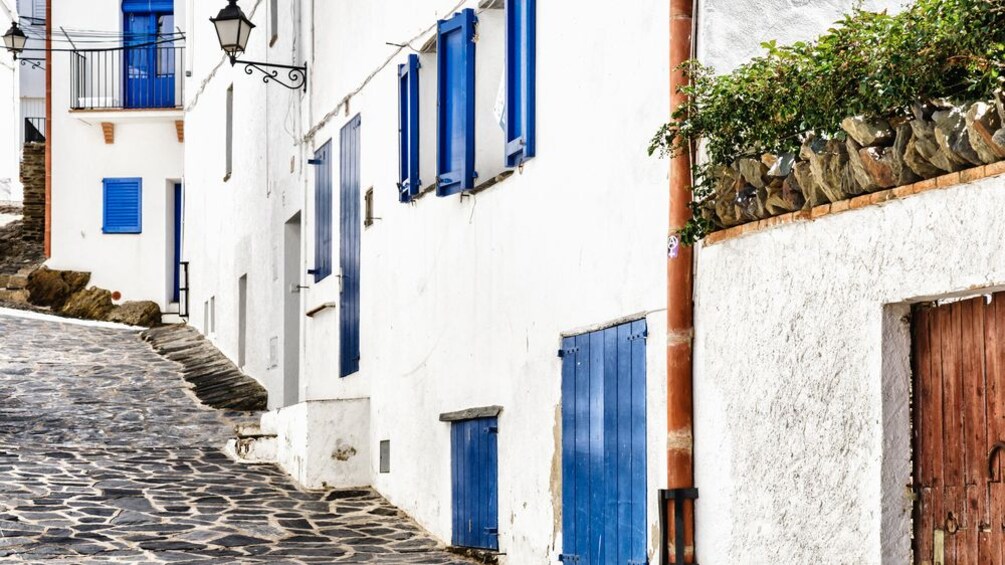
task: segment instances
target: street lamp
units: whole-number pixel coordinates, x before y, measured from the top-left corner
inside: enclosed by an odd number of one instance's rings
[[[17,23],[13,22],[11,27],[3,36],[3,41],[6,48],[13,56],[16,59],[18,55],[23,52],[27,41],[27,37],[19,27]]]
[[[245,73],[249,75],[255,70],[263,74],[263,83],[274,81],[292,90],[303,88],[306,93],[307,81],[307,65],[298,66],[284,65],[261,62],[239,60],[238,56],[245,52],[252,30],[256,27],[237,4],[238,0],[228,0],[228,5],[220,10],[216,18],[209,18],[215,26],[221,48],[228,56],[232,66],[238,63],[245,65]],[[280,70],[287,71],[287,80],[279,79]]]

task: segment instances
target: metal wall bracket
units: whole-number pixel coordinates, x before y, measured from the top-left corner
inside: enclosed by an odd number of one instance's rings
[[[685,565],[685,553],[686,547],[684,509],[686,501],[696,501],[699,495],[697,488],[687,488],[685,489],[660,489],[659,494],[659,507],[660,531],[663,536],[661,540],[661,565]],[[670,561],[669,546],[667,542],[668,512],[668,504],[671,500],[674,505],[674,522],[675,526],[674,537],[675,556],[673,562]],[[696,559],[691,565],[697,565]]]

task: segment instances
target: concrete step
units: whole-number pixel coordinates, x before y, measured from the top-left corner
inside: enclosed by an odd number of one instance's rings
[[[163,313],[161,319],[162,324],[169,325],[175,325],[184,324],[185,320],[176,313]]]
[[[239,437],[229,440],[223,451],[234,460],[240,463],[253,464],[275,464],[278,459],[278,440],[276,435],[261,435],[250,437]]]

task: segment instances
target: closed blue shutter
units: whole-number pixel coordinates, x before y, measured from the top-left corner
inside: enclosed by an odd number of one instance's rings
[[[399,150],[400,160],[399,183],[399,197],[401,202],[407,202],[417,195],[421,189],[421,182],[419,178],[419,60],[417,55],[410,53],[406,64],[399,65]]]
[[[599,331],[564,339],[562,347],[562,478],[563,562],[583,565],[636,564],[646,563],[646,365],[645,361],[646,323],[641,320]]]
[[[505,153],[507,166],[516,167],[535,155],[535,132],[536,114],[535,110],[536,72],[536,0],[506,0],[507,33],[506,40],[506,87],[507,91],[506,108],[506,144]]]
[[[332,197],[332,184],[331,144],[330,140],[316,152],[314,161],[316,165],[315,174],[315,244],[314,279],[318,283],[332,273],[332,218],[333,214]]]
[[[437,196],[448,196],[474,187],[475,171],[475,54],[474,31],[477,20],[474,10],[469,8],[458,13],[448,20],[441,20],[438,25],[437,60],[438,64],[437,161]]]
[[[138,178],[103,179],[103,232],[109,234],[137,234],[142,232],[142,215],[141,211],[142,203],[142,180]]]
[[[122,11],[125,13],[150,13],[154,12],[163,13],[173,13],[174,9],[174,0],[123,0],[122,5]]]

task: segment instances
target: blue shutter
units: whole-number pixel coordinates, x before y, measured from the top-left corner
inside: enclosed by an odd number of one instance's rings
[[[452,422],[452,439],[452,543],[456,546],[498,550],[498,462],[497,445],[498,423],[495,417]]]
[[[419,62],[418,55],[410,54],[406,64],[399,65],[399,153],[400,159],[399,182],[399,200],[406,203],[419,194],[421,183],[419,176]]]
[[[476,176],[475,167],[475,54],[474,31],[477,20],[474,10],[469,8],[458,13],[448,20],[441,20],[438,24],[437,55],[438,70],[437,155],[437,196],[446,196],[473,188]]]
[[[107,234],[137,234],[142,232],[142,180],[138,178],[110,178],[103,180],[103,232]]]
[[[646,322],[641,320],[563,340],[562,394],[563,562],[585,565],[646,563],[646,384],[645,364]]]
[[[507,33],[506,38],[506,142],[505,153],[507,166],[516,167],[535,155],[536,112],[535,108],[536,84],[536,0],[506,0]]]
[[[330,275],[332,271],[332,217],[333,213],[332,198],[332,175],[331,152],[332,143],[330,139],[316,152],[314,161],[316,165],[315,174],[315,240],[314,279],[316,283]]]

